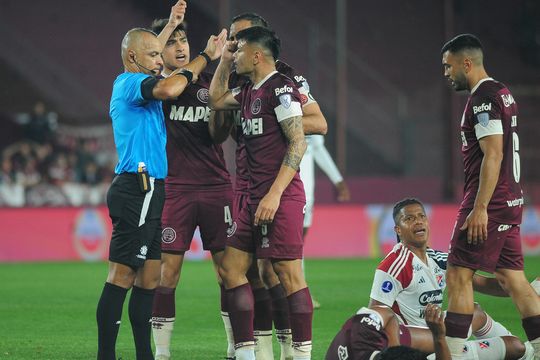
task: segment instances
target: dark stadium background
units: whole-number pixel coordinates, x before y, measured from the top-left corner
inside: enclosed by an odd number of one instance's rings
[[[282,40],[282,58],[304,74],[330,125],[325,142],[351,187],[352,201],[345,205],[335,203],[331,182],[318,172],[314,224],[307,239],[306,252],[310,258],[340,257],[336,259],[307,259],[307,276],[311,289],[323,307],[314,314],[314,359],[321,359],[333,335],[345,319],[367,302],[372,274],[380,256],[395,243],[390,214],[392,203],[411,195],[426,202],[432,223],[432,241],[443,251],[447,245],[461,193],[463,177],[460,152],[459,123],[467,94],[454,94],[443,78],[440,51],[444,42],[460,32],[475,33],[483,42],[488,74],[509,86],[519,106],[521,177],[527,205],[522,228],[527,275],[531,280],[539,274],[540,234],[540,39],[540,2],[536,0],[415,0],[350,1],[290,0],[188,0],[187,20],[192,55],[202,50],[209,35],[228,27],[231,17],[242,12],[256,12],[267,19]],[[116,159],[108,110],[112,82],[121,71],[120,42],[127,30],[169,15],[173,0],[116,0],[100,1],[62,0],[36,1],[0,0],[0,140],[0,278],[3,282],[0,305],[0,359],[88,359],[96,356],[95,305],[106,274],[106,262],[96,261],[106,258],[111,224],[103,204]],[[224,336],[219,317],[218,290],[209,262],[186,264],[177,298],[179,310],[173,353],[192,359],[220,358],[224,353]],[[480,298],[487,311],[498,316],[517,335],[523,338],[519,318],[509,300]],[[126,360],[135,356],[126,313],[117,346]],[[233,143],[225,144],[229,167],[234,168]],[[207,258],[195,241],[191,259]]]

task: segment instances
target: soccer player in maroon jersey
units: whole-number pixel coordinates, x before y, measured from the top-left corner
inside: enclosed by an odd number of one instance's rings
[[[254,332],[256,340],[256,355],[259,360],[273,360],[272,337],[272,321],[276,331],[276,337],[280,345],[281,350],[280,359],[285,360],[292,358],[291,335],[290,325],[288,317],[288,306],[285,291],[268,259],[261,259],[253,262],[247,274],[248,279],[254,295]],[[283,61],[276,60],[276,71],[289,77],[295,84],[300,92],[303,116],[302,121],[305,134],[325,134],[327,130],[326,120],[318,104],[312,96],[308,83],[304,76]],[[241,124],[238,120],[234,138],[237,144],[236,153],[236,170],[234,210],[232,214],[238,214],[242,208],[247,206],[249,176],[245,146],[243,142]],[[229,39],[234,40],[237,32],[255,26],[269,27],[265,19],[254,13],[244,13],[234,17],[230,26]],[[216,136],[228,136],[232,124],[226,124],[210,121],[209,126],[215,129]],[[239,86],[250,79],[232,72],[229,81],[229,89]]]
[[[425,318],[430,330],[426,328],[411,328],[400,326],[396,315],[391,308],[383,305],[376,305],[361,308],[354,316],[348,319],[331,343],[324,360],[341,360],[345,359],[358,360],[421,360],[426,359],[426,355],[422,351],[410,348],[411,336],[431,337],[434,345],[436,360],[451,360],[445,337],[445,330],[442,310],[436,305],[429,303],[426,307]]]
[[[210,105],[215,110],[241,109],[242,132],[247,155],[249,175],[249,194],[248,205],[236,217],[237,227],[228,242],[220,270],[226,288],[229,313],[235,338],[236,356],[238,360],[254,358],[253,315],[253,297],[246,275],[253,257],[270,259],[274,268],[287,293],[295,359],[309,359],[311,355],[311,338],[312,306],[310,294],[302,272],[301,261],[303,248],[302,235],[303,209],[306,197],[297,171],[306,146],[302,124],[302,115],[300,95],[292,80],[276,71],[275,61],[279,53],[280,43],[272,31],[261,27],[253,27],[236,33],[236,41],[227,43],[210,87]],[[250,81],[239,88],[228,90],[229,75],[233,64],[233,53],[237,73],[249,77]]]
[[[465,175],[464,197],[459,210],[449,250],[447,277],[448,293],[448,312],[445,320],[449,347],[452,355],[459,358],[471,322],[473,311],[473,296],[472,279],[475,271],[480,270],[494,273],[502,286],[511,296],[521,315],[523,328],[535,351],[535,356],[540,358],[540,300],[524,275],[520,235],[523,198],[520,182],[520,168],[517,105],[508,88],[501,83],[489,77],[484,68],[482,46],[478,38],[470,34],[461,34],[446,43],[441,50],[444,75],[456,91],[467,90],[470,95],[461,120],[462,151]]]
[[[209,111],[208,102],[208,89],[211,78],[210,74],[202,71],[210,61],[219,58],[226,38],[225,29],[217,36],[211,36],[204,51],[197,56],[190,63],[190,50],[184,22],[171,27],[169,19],[155,20],[151,27],[165,42],[163,53],[164,66],[163,75],[166,76],[178,68],[197,69],[198,77],[179,97],[162,103],[167,133],[167,154],[169,167],[165,185],[165,202],[162,219],[163,229],[161,243],[162,255],[160,284],[156,291],[153,304],[152,325],[157,359],[168,359],[170,355],[170,343],[175,317],[175,290],[178,284],[185,251],[189,250],[195,229],[199,225],[204,249],[211,251],[216,270],[223,254],[228,229],[232,226],[232,203],[233,199],[232,186],[225,162],[221,145],[215,143],[210,136],[208,126],[209,118],[227,116],[222,112]]]

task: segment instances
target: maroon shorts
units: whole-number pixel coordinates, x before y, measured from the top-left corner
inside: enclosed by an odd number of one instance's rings
[[[242,209],[247,207],[248,205],[249,193],[241,192],[235,192],[234,196],[233,213],[233,218],[236,219],[239,215]]]
[[[450,245],[448,260],[450,264],[468,268],[475,270],[480,270],[492,273],[498,268],[517,270],[523,270],[523,256],[521,247],[520,230],[519,225],[503,224],[488,220],[488,239],[480,245],[467,244],[467,228],[463,231],[459,230],[463,224],[470,211],[470,209],[459,213],[454,229]]]
[[[236,228],[233,234],[228,239],[227,245],[243,251],[255,254],[256,258],[281,259],[285,260],[300,259],[303,257],[303,238],[302,236],[305,202],[296,200],[282,199],[279,207],[272,223],[268,225],[258,226],[253,225],[254,216],[258,204],[251,204],[241,209],[236,219]]]
[[[233,225],[232,207],[233,199],[232,190],[206,191],[170,191],[170,186],[166,191],[165,202],[162,219],[162,235],[161,248],[163,252],[180,253],[189,250],[195,229],[199,227],[204,250],[209,250],[213,252],[222,251],[225,246],[228,231],[232,231]]]

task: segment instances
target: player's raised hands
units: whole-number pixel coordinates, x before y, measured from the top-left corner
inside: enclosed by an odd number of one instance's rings
[[[207,42],[207,45],[204,51],[212,60],[218,59],[222,54],[223,48],[227,40],[227,30],[223,28],[218,35],[211,35]]]
[[[466,219],[463,225],[460,229],[462,231],[467,230],[467,242],[474,245],[481,244],[487,240],[488,230],[487,232],[488,217],[487,210],[473,209],[469,214]]]
[[[227,61],[231,61],[233,60],[233,56],[237,49],[237,41],[235,40],[229,40],[227,41],[226,41],[222,50],[222,57],[221,55],[222,60]]]
[[[184,0],[179,0],[171,9],[171,11],[168,23],[175,28],[180,24],[183,22],[185,15],[187,6],[187,2]]]

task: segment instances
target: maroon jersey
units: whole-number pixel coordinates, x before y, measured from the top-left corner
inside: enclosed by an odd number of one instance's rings
[[[236,169],[235,188],[234,186],[235,193],[248,194],[249,180],[249,174],[247,162],[247,154],[245,150],[245,145],[242,136],[241,115],[241,111],[234,111],[236,128],[235,134],[236,148]],[[247,77],[238,75],[234,70],[230,75],[229,82],[229,88],[232,89],[242,86],[250,81]]]
[[[241,113],[242,135],[246,153],[249,172],[249,183],[250,203],[256,203],[267,194],[279,171],[288,148],[288,143],[281,129],[279,122],[292,117],[302,115],[300,100],[300,95],[292,80],[276,71],[274,71],[258,84],[246,83],[240,88],[233,89],[234,98],[241,104]],[[281,197],[305,201],[303,185],[297,171],[294,177],[285,190]]]
[[[339,360],[343,359],[360,360],[369,360],[374,351],[380,351],[386,348],[388,344],[388,339],[386,334],[383,329],[382,319],[373,310],[362,308],[357,314],[349,319],[335,337],[330,345],[324,360]]]
[[[517,106],[511,94],[504,84],[489,78],[479,82],[472,91],[464,111],[461,125],[462,151],[465,176],[464,197],[460,210],[472,209],[478,190],[481,165],[483,158],[483,154],[480,147],[479,140],[487,135],[503,134],[503,158],[497,184],[488,207],[489,216],[491,220],[505,224],[517,224],[521,223],[523,196],[520,184],[520,169],[519,146],[517,115]]]
[[[241,136],[242,132],[240,117],[239,115],[236,119],[237,130],[236,133],[236,140],[237,144],[236,153],[236,169],[235,192],[247,193],[249,182],[249,172],[247,168],[247,157],[244,144]],[[280,73],[285,75],[293,81],[300,93],[300,98],[302,106],[310,104],[315,101],[311,94],[308,82],[302,75],[297,73],[295,69],[283,61],[277,60],[276,63],[276,70]],[[246,77],[237,75],[236,72],[232,72],[229,81],[229,88],[233,89],[234,88],[239,87],[250,81]]]
[[[163,102],[163,111],[165,116],[167,132],[167,142],[168,174],[165,184],[174,186],[182,190],[204,190],[210,187],[215,190],[222,188],[230,188],[231,181],[226,166],[221,145],[214,144],[208,130],[208,122],[211,110],[208,106],[208,90],[212,75],[207,73],[201,73],[196,83],[189,85],[177,99]]]

